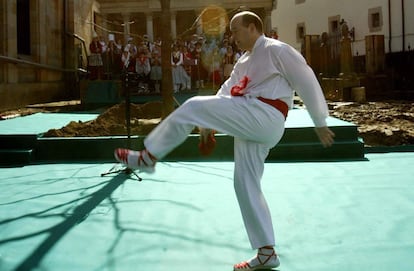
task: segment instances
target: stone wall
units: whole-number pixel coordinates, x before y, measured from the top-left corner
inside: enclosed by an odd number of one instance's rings
[[[134,10],[130,7],[138,7],[143,3],[152,4],[156,1],[104,0],[30,0],[28,10],[30,25],[26,31],[30,34],[30,44],[26,45],[31,53],[19,54],[18,49],[19,36],[23,33],[18,31],[18,14],[22,11],[17,9],[17,0],[0,0],[0,111],[17,108],[28,104],[55,101],[59,99],[71,99],[79,97],[79,77],[77,73],[68,71],[74,71],[80,66],[78,62],[78,51],[81,47],[84,62],[89,52],[89,45],[94,31],[105,33],[100,27],[105,27],[111,30],[109,25],[105,23],[105,19],[110,19],[111,8],[120,8],[118,14],[122,18],[123,12],[133,12],[140,17],[149,15],[146,8]],[[179,33],[185,31],[193,22],[195,18],[210,1],[175,1],[171,0],[172,9],[176,11],[179,17],[176,21]],[[252,1],[238,1],[226,0],[219,3],[227,10],[232,10],[241,6],[253,8],[261,12],[266,24],[270,26],[269,21],[272,1],[268,0]],[[147,23],[152,21],[145,17],[138,34],[143,34],[149,27]],[[152,18],[154,23],[159,23],[156,14]],[[165,30],[152,26],[158,33]],[[158,8],[149,12],[159,12]],[[79,39],[71,34],[76,34]]]
[[[65,46],[64,15],[64,11],[65,1],[50,1],[34,0],[30,1],[28,13],[29,15],[29,27],[24,29],[30,39],[30,43],[24,47],[30,49],[29,53],[21,54],[18,50],[19,35],[18,34],[19,11],[17,9],[17,1],[13,0],[0,0],[1,37],[0,56],[4,57],[0,60],[0,110],[11,109],[33,103],[50,101],[56,98],[64,98],[66,94],[63,69],[68,69],[71,67],[65,67],[64,50]]]

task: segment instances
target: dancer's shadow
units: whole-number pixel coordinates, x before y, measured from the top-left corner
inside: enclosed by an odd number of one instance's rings
[[[31,270],[36,268],[51,249],[57,244],[60,239],[74,227],[81,222],[100,204],[106,199],[110,198],[111,194],[129,178],[129,176],[124,174],[120,174],[115,176],[100,189],[79,199],[64,203],[69,204],[75,201],[77,202],[84,199],[85,201],[76,207],[70,215],[65,214],[61,214],[64,218],[64,220],[57,224],[47,229],[26,235],[0,240],[0,244],[3,244],[15,241],[29,238],[46,233],[48,234],[48,237],[34,249],[32,253],[23,260],[15,269],[15,271]],[[10,218],[6,221],[0,221],[0,223],[11,223]],[[20,217],[13,219],[18,220],[24,217]]]

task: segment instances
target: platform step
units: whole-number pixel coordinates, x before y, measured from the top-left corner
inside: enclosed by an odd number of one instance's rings
[[[76,160],[94,160],[113,161],[113,149],[120,147],[127,147],[127,137],[99,137],[97,138],[39,138],[36,153],[36,160],[41,161]],[[364,145],[362,141],[356,137],[354,138],[342,138],[339,132],[335,142],[332,147],[324,149],[316,137],[312,141],[313,135],[306,135],[310,140],[303,140],[299,142],[292,139],[286,138],[279,143],[276,147],[272,149],[268,157],[268,161],[286,161],[290,160],[301,161],[312,161],[331,160],[350,159],[359,160],[364,158]],[[198,149],[199,135],[189,135],[185,142],[175,149],[162,160],[167,161],[232,161],[234,141],[232,137],[221,134],[216,134],[217,146],[212,155],[208,157],[201,156]],[[144,137],[135,136],[131,138],[131,149],[142,149]],[[310,130],[304,131],[296,131],[309,134]]]
[[[0,149],[0,166],[21,166],[26,165],[31,163],[32,157],[33,149]]]
[[[3,134],[1,135],[0,136],[0,149],[33,149],[36,145],[37,139],[37,135],[32,135],[10,134]]]
[[[271,150],[266,161],[324,161],[347,160],[363,160],[365,156],[364,145],[362,139],[354,141],[343,141],[335,142],[335,144],[328,148],[324,148],[319,142],[297,144],[299,143],[291,144],[279,144]]]
[[[312,142],[319,143],[319,140],[315,132],[313,127],[301,127],[299,128],[290,128],[286,129],[284,134],[282,138],[278,144],[299,144]],[[330,127],[335,134],[335,142],[350,141],[358,141],[358,133],[357,126],[336,126],[334,127]]]

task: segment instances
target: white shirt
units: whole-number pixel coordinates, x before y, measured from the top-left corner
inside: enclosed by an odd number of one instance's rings
[[[268,38],[262,35],[256,41],[252,51],[244,53],[235,65],[230,77],[220,88],[217,95],[230,95],[231,88],[239,83],[245,75],[249,78],[249,82],[246,87],[244,96],[249,97],[260,97],[271,99],[280,99],[287,103],[290,108],[293,106],[293,94],[295,90],[303,101],[316,127],[326,126],[326,118],[328,115],[328,108],[322,91],[319,83],[313,71],[307,64],[303,56],[292,47],[287,44],[275,39]]]

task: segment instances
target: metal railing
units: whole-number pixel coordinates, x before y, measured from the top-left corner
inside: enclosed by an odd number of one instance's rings
[[[80,41],[82,45],[82,49],[83,51],[80,56],[83,56],[84,54],[86,61],[86,67],[90,66],[89,65],[87,49],[85,40],[81,37],[78,35],[74,33],[68,32],[65,33],[70,36],[71,36]],[[83,61],[79,61],[78,66],[79,68],[79,64],[83,63]]]
[[[62,72],[68,72],[72,73],[77,72],[88,72],[84,69],[66,69],[59,67],[43,64],[31,61],[6,56],[0,55],[0,61],[2,61],[17,64],[21,64],[28,65],[44,69],[52,70]]]
[[[8,56],[0,55],[0,61],[10,63],[27,65],[39,68],[44,69],[62,72],[69,73],[80,73],[84,74],[88,73],[87,69],[78,66],[78,68],[76,69],[68,69],[40,63],[32,61],[22,59]],[[86,64],[86,68],[88,65],[88,61],[85,40],[76,34],[67,32],[66,34],[73,37],[81,42],[83,51],[82,54],[85,53]]]

